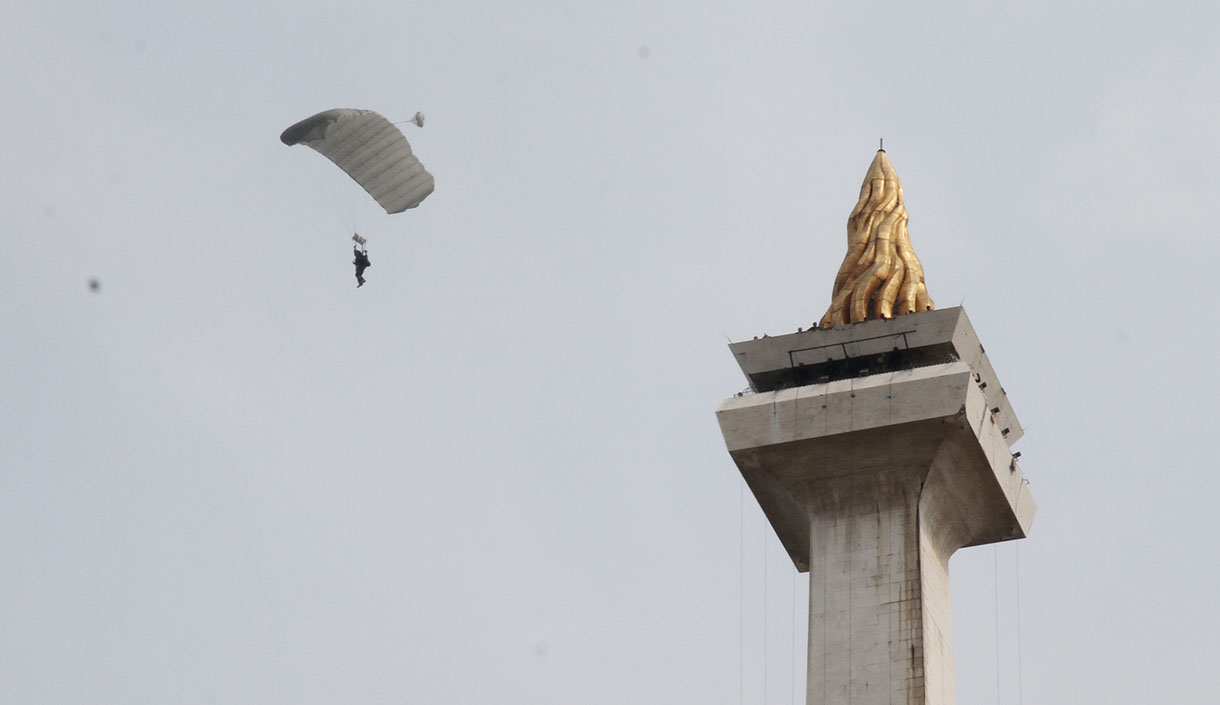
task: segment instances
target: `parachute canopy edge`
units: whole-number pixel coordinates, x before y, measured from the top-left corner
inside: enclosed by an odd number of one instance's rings
[[[337,109],[330,109],[316,114],[292,125],[283,131],[280,138],[285,145],[292,146],[304,141],[320,139],[325,135],[326,127],[342,118],[346,114],[351,114],[364,111]]]

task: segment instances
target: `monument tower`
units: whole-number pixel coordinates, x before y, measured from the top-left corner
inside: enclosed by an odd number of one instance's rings
[[[935,310],[908,235],[902,187],[883,149],[873,160],[848,223],[848,253],[836,278],[830,307],[816,328],[729,345],[751,389],[726,400],[716,412],[728,450],[797,569],[810,575],[807,705],[951,705],[955,703],[947,562],[957,548],[1022,538],[1028,534],[1036,508],[1010,446],[1022,435],[1021,427],[962,307]]]

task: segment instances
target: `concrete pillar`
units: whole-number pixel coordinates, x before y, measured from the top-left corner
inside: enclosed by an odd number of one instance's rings
[[[808,703],[812,705],[952,705],[954,701],[948,560],[959,547],[1025,537],[1036,507],[1008,446],[1021,429],[963,311],[950,309],[736,344],[732,348],[756,393],[738,395],[723,403],[717,414],[728,449],[798,569],[810,572]]]

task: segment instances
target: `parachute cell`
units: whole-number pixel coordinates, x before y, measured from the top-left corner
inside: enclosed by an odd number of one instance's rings
[[[414,155],[405,135],[387,119],[374,111],[353,109],[335,109],[325,111],[292,125],[281,134],[281,141],[287,145],[305,144],[330,159],[368,192],[387,213],[398,213],[417,206],[434,190],[434,178]]]

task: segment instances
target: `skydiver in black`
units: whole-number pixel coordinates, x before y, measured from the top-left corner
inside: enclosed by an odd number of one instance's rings
[[[353,263],[356,269],[355,274],[358,283],[357,289],[365,284],[363,273],[367,267],[372,265],[365,251],[354,246],[353,250],[354,256]]]

